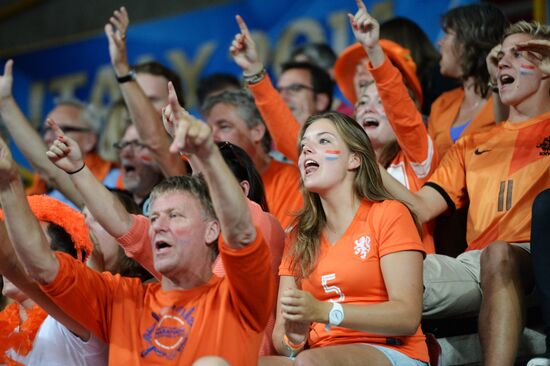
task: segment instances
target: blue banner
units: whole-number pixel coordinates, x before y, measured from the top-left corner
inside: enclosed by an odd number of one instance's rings
[[[229,56],[228,48],[238,29],[235,19],[236,14],[243,16],[259,48],[262,59],[267,66],[277,65],[286,60],[293,47],[307,41],[326,42],[339,52],[354,41],[346,13],[355,13],[356,5],[354,0],[282,0],[272,1],[248,0],[210,8],[136,25],[131,24],[127,34],[127,47],[130,64],[153,58],[176,71],[184,81],[187,105],[192,108],[196,105],[195,92],[198,80],[201,76],[214,72],[229,72],[240,76],[240,71]],[[80,99],[90,101],[99,106],[107,106],[120,95],[110,62],[106,36],[102,33],[88,38],[46,49],[14,56],[14,96],[31,121],[37,126],[53,105],[54,98],[60,96],[75,96]],[[411,0],[365,1],[370,12],[380,21],[396,16],[408,17],[417,22],[434,41],[440,36],[439,16],[451,7],[478,2],[474,0]],[[16,159],[28,167],[23,158],[15,152]]]

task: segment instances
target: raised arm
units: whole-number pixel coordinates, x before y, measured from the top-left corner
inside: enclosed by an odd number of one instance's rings
[[[4,69],[4,73],[0,78],[0,114],[8,131],[18,147],[34,168],[45,180],[49,185],[59,190],[78,207],[83,207],[83,200],[76,189],[67,176],[53,165],[47,158],[45,154],[47,148],[41,137],[28,121],[20,109],[12,95],[13,75],[13,60],[8,60],[5,65]]]
[[[47,240],[37,220],[33,214],[28,204],[22,183],[17,171],[17,167],[5,142],[0,137],[0,201],[4,214],[10,240],[14,245],[17,254],[27,273],[31,279],[41,284],[48,284],[54,280],[59,270],[59,263],[51,251]]]
[[[128,232],[132,224],[132,215],[128,213],[124,207],[120,202],[92,173],[84,163],[82,154],[77,143],[63,133],[59,126],[50,118],[47,122],[55,133],[57,138],[49,149],[45,154],[62,174],[67,175],[82,196],[84,203],[94,218],[111,236],[116,237],[122,236]]]
[[[238,14],[236,18],[240,31],[235,37],[230,48],[230,52],[236,64],[243,70],[243,74],[254,97],[256,105],[268,127],[269,131],[273,138],[277,149],[289,159],[298,162],[297,143],[300,125],[284,101],[282,97],[273,86],[269,77],[266,73],[263,65],[259,58],[255,43],[252,38],[245,22]]]
[[[433,143],[428,133],[421,114],[418,110],[415,103],[410,96],[404,82],[402,75],[386,56],[379,42],[379,22],[369,14],[363,1],[357,0],[358,10],[354,16],[349,15],[352,28],[356,38],[366,52],[371,64],[369,70],[373,77],[388,120],[394,131],[401,150],[413,164],[412,168],[419,179],[427,178],[436,166],[437,160]]]
[[[169,136],[163,131],[161,117],[138,83],[134,79],[119,84],[120,89],[131,118],[135,125],[141,139],[151,151],[155,160],[159,165],[165,176],[174,176],[186,174],[185,167],[178,155],[169,152],[170,141]],[[109,42],[109,51],[115,74],[119,77],[128,75],[130,71],[127,55],[126,44],[126,34],[129,22],[128,12],[124,6],[115,11],[105,26],[105,32]]]
[[[550,74],[550,41],[543,39],[536,39],[521,43],[516,46],[519,51],[527,51],[526,56],[537,65],[542,72]]]
[[[0,222],[0,273],[4,276],[49,314],[73,333],[86,342],[90,337],[90,332],[70,317],[56,305],[53,302],[40,288],[37,284],[30,279],[25,273],[22,266],[15,253],[6,231],[4,224]]]
[[[213,140],[210,127],[205,123],[195,118],[179,106],[174,90],[170,83],[169,93],[170,113],[164,113],[165,125],[172,125],[174,130],[174,138],[170,150],[174,153],[192,154],[191,158],[194,162],[194,165],[199,167],[208,185],[212,202],[219,221],[225,242],[233,248],[242,248],[255,240],[256,230],[253,224],[244,194],[240,186],[224,160]]]

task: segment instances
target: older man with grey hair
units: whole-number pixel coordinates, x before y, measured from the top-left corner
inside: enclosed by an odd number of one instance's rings
[[[284,229],[292,222],[296,212],[302,207],[302,198],[299,191],[299,173],[295,166],[275,160],[270,154],[272,142],[269,132],[259,112],[251,95],[245,90],[229,90],[207,98],[200,111],[213,130],[214,141],[228,141],[244,149],[253,161],[256,168],[261,175],[264,184],[267,201],[270,211],[279,221]]]
[[[46,144],[51,144],[53,138],[47,120],[51,119],[55,121],[66,131],[67,135],[75,139],[85,154],[86,164],[98,179],[108,186],[114,186],[118,176],[118,169],[115,169],[111,162],[103,161],[95,152],[95,148],[98,138],[97,134],[101,127],[101,119],[98,113],[84,103],[73,99],[60,99],[55,107],[48,115],[43,128],[44,135],[43,139],[26,118],[20,109],[12,94],[13,76],[13,60],[8,60],[5,65],[3,75],[0,75],[0,116],[4,125],[19,149],[33,167],[36,173],[31,187],[27,190],[27,194],[42,194],[47,193],[69,204],[80,207],[84,204],[79,193],[65,173],[60,171],[49,161],[45,155],[47,148]]]

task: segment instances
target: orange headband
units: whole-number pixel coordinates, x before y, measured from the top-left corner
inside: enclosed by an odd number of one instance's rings
[[[30,208],[38,220],[56,224],[62,227],[71,237],[80,258],[83,252],[85,260],[93,250],[93,245],[89,237],[89,232],[85,220],[84,215],[58,200],[45,195],[33,195],[27,197]],[[3,220],[3,211],[0,209],[0,220]]]

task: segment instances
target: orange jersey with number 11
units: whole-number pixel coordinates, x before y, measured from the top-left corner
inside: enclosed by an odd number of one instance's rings
[[[469,204],[467,226],[468,250],[482,249],[496,240],[503,240],[510,243],[530,241],[531,207],[536,195],[550,186],[550,112],[529,120],[517,123],[505,122],[489,131],[471,134],[460,139],[446,154],[427,184],[442,194],[451,209],[465,206]]]

